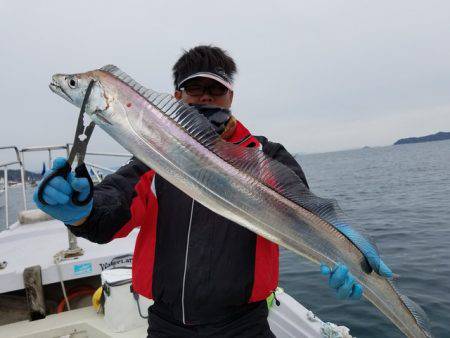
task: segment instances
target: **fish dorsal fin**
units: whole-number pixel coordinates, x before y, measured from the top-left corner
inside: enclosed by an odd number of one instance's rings
[[[215,132],[207,118],[199,113],[197,109],[177,100],[168,94],[162,94],[145,88],[115,66],[109,65],[100,69],[113,75],[135,90],[150,103],[175,122],[179,127],[183,129],[197,141],[228,163],[272,189],[293,202],[327,221],[357,246],[360,250],[369,248],[373,254],[377,254],[376,246],[370,241],[362,228],[355,230],[352,236],[348,236],[348,232],[343,231],[343,227],[348,226],[349,222],[335,200],[321,198],[313,194],[290,168],[267,156],[260,150],[256,148],[247,148],[226,142]],[[372,268],[367,264],[363,264],[364,271],[370,272]]]
[[[408,310],[414,318],[414,319],[425,335],[427,337],[432,337],[431,326],[428,318],[423,309],[417,304],[409,298],[398,291],[398,288],[395,286],[393,281],[388,281],[391,286],[396,293],[403,302]]]
[[[107,65],[99,69],[102,71],[109,73],[129,86],[135,90],[142,96],[148,98],[159,95],[160,94],[152,90],[150,90],[144,87],[138,83],[132,78],[129,75],[122,71],[117,67],[113,65]]]
[[[348,236],[348,234],[343,228],[349,225],[349,221],[335,200],[321,198],[312,193],[292,170],[279,162],[267,156],[260,150],[256,148],[248,148],[226,142],[215,132],[207,118],[198,112],[195,108],[175,99],[170,94],[161,94],[140,85],[129,76],[113,65],[109,65],[100,69],[110,73],[134,89],[150,103],[171,119],[202,145],[236,168],[254,178],[293,202],[325,220],[355,244],[359,249],[364,248],[366,252],[371,249],[373,254],[378,254],[375,245],[370,242],[363,229],[358,228],[352,236]],[[395,291],[399,296],[427,337],[431,337],[428,320],[422,309],[410,299],[398,292],[393,283],[389,281]],[[365,272],[371,272],[368,267]]]
[[[123,82],[136,91],[150,103],[166,115],[198,141],[204,145],[208,145],[216,139],[220,139],[219,135],[215,132],[207,118],[200,114],[197,109],[185,103],[174,98],[172,95],[164,93],[160,93],[144,87],[138,83],[127,74],[114,65],[107,65],[99,69],[109,73]]]

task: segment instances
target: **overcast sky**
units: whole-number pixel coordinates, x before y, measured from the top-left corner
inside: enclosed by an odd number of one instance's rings
[[[322,152],[370,146],[389,145],[399,138],[429,134],[442,130],[450,132],[450,1],[367,1],[361,0],[265,1],[39,1],[0,0],[0,146],[13,144],[20,147],[72,142],[78,112],[76,108],[51,92],[47,87],[52,74],[88,71],[112,62],[145,86],[159,91],[172,92],[171,67],[183,50],[199,44],[213,44],[228,50],[237,63],[240,72],[236,79],[233,113],[254,133],[266,135],[271,139],[282,143],[292,152]],[[120,146],[98,128],[94,131],[90,151],[121,151]],[[0,151],[0,162],[12,158]]]

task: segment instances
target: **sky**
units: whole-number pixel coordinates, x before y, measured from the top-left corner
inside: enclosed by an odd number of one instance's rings
[[[253,133],[283,144],[292,153],[314,153],[392,144],[399,138],[425,135],[450,129],[450,1],[383,1],[352,0],[278,1],[176,1],[52,1],[0,0],[0,145],[14,145],[24,147],[72,142],[78,113],[77,109],[50,91],[48,85],[53,73],[76,73],[99,68],[107,64],[115,64],[145,86],[161,92],[173,92],[171,68],[183,50],[201,44],[213,44],[228,51],[238,66],[232,111]],[[90,151],[123,152],[123,148],[97,127],[89,146]],[[0,163],[14,158],[12,153],[0,150]],[[34,155],[27,159],[29,167],[37,167],[41,161]]]

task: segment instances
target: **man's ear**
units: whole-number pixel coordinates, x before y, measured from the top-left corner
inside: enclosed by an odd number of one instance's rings
[[[175,90],[174,95],[174,97],[178,100],[180,100],[182,97],[182,92],[179,90]]]

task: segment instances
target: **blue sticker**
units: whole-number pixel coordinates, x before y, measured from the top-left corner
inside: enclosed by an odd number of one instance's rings
[[[93,269],[92,268],[92,264],[90,263],[81,263],[83,264],[74,265],[73,267],[74,271],[74,275],[83,275],[87,274],[92,273]]]

